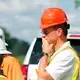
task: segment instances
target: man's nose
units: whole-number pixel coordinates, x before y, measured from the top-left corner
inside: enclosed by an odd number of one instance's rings
[[[45,38],[47,36],[44,34],[42,34],[42,37]]]

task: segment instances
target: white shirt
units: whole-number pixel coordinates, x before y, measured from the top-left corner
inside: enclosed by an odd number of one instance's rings
[[[74,66],[76,62],[76,58],[75,58],[74,54],[67,49],[67,46],[70,46],[71,47],[69,43],[70,42],[66,42],[57,52],[59,53],[57,54],[56,55],[55,54],[56,52],[54,54],[55,55],[53,59],[52,60],[50,64],[45,68],[47,72],[51,75],[54,80],[73,80],[71,78],[74,71]]]

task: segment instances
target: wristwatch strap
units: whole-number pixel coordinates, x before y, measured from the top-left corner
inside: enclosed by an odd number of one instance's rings
[[[43,51],[43,56],[46,56],[44,55],[48,56],[48,53],[44,52]]]

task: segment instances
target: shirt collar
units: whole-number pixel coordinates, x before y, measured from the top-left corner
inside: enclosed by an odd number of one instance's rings
[[[56,55],[63,50],[68,47],[71,47],[70,42],[69,41],[65,42],[56,52],[54,52],[52,56],[55,56]]]

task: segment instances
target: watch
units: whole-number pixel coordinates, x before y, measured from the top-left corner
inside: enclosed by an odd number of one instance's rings
[[[43,56],[45,56],[45,54],[48,58],[48,53],[44,52],[43,51]]]

